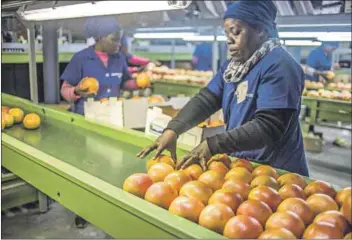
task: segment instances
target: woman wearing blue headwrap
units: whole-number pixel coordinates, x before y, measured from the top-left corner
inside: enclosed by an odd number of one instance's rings
[[[120,26],[114,17],[108,16],[93,17],[86,20],[84,28],[85,32],[87,38],[94,38],[95,44],[76,53],[72,58],[70,62],[66,67],[60,78],[63,82],[61,89],[61,93],[64,99],[70,102],[74,102],[74,112],[84,115],[84,102],[88,95],[87,89],[82,89],[80,82],[84,77],[91,77],[97,79],[99,83],[99,89],[95,98],[97,100],[110,97],[119,97],[121,88],[123,87],[127,80],[131,79],[125,59],[123,55],[119,51],[122,34]]]
[[[306,63],[308,67],[304,68],[307,75],[307,79],[314,81],[319,81],[319,76],[325,77],[326,79],[328,74],[330,76],[329,71],[333,70],[333,68],[338,69],[340,66],[336,63],[333,67],[332,57],[332,53],[338,48],[339,44],[338,42],[323,42],[322,45],[312,50],[308,56],[307,61]]]
[[[227,153],[239,158],[243,158],[308,176],[308,169],[305,156],[299,118],[301,102],[301,96],[304,85],[304,74],[301,67],[280,44],[275,23],[276,13],[276,7],[272,1],[237,1],[227,9],[224,18],[224,26],[231,58],[223,63],[220,69],[208,85],[195,96],[189,102],[169,124],[160,137],[151,145],[139,152],[137,156],[144,157],[156,148],[156,156],[160,155],[163,150],[170,150],[173,159],[177,160],[176,151],[176,143],[178,136],[192,128],[222,108],[226,125],[226,131],[206,139],[192,151],[177,162],[177,168],[184,168],[193,163],[199,163],[205,171],[212,156],[219,153]]]

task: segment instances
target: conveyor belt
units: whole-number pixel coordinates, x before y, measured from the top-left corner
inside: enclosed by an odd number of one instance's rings
[[[7,134],[43,152],[97,177],[118,187],[122,187],[123,181],[131,174],[137,172],[146,172],[145,161],[135,157],[136,154],[141,148],[118,141],[112,141],[111,138],[53,119],[42,118],[42,122],[40,128],[35,130],[26,130],[20,125],[16,125],[4,131]]]

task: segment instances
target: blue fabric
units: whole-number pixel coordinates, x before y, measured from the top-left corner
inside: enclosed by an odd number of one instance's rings
[[[124,56],[120,53],[109,55],[109,60],[107,68],[105,67],[103,63],[96,54],[94,50],[94,46],[89,47],[76,53],[72,58],[70,62],[66,67],[60,78],[62,81],[66,81],[75,87],[84,77],[95,77],[99,82],[99,90],[94,100],[99,100],[103,98],[114,97],[120,97],[120,88],[126,81],[130,79],[130,75],[128,69]],[[87,98],[81,98],[75,102],[75,112],[84,115],[84,102]]]
[[[323,47],[324,46],[319,46],[311,51],[307,58],[307,60],[306,64],[311,67],[319,71],[326,71],[331,69],[332,65],[332,54],[325,54]],[[312,81],[319,81],[319,80],[318,76],[312,76],[306,75],[306,78]]]
[[[272,147],[265,147],[261,149],[241,152],[228,153],[237,157],[250,159],[276,167],[308,176],[308,169],[303,146],[303,139],[299,122],[299,118],[301,102],[301,96],[304,86],[304,74],[299,63],[295,61],[289,53],[285,51],[281,46],[273,50],[269,53],[254,66],[241,82],[235,83],[226,83],[223,78],[223,73],[229,64],[230,60],[225,61],[220,70],[206,87],[213,93],[222,98],[222,107],[226,124],[227,130],[236,128],[254,119],[256,110],[261,109],[294,109],[296,110],[282,139]],[[238,85],[246,81],[248,82],[248,88],[247,95],[244,101],[238,103],[237,95],[234,94]]]
[[[229,6],[227,10],[224,15],[224,19],[230,18],[237,19],[241,20],[251,25],[257,25],[262,26],[266,30],[270,37],[274,38],[278,36],[275,20],[277,12],[277,9],[272,0],[259,1],[243,0],[239,0]]]
[[[119,30],[120,30],[120,26],[115,17],[109,16],[99,16],[95,17],[91,17],[87,19],[86,20],[84,26],[84,31],[87,38],[93,37],[94,38],[101,38],[106,36]]]
[[[197,45],[193,54],[193,56],[197,57],[198,60],[194,67],[196,71],[197,70],[202,71],[207,71],[212,70],[212,44],[207,42],[204,42]]]

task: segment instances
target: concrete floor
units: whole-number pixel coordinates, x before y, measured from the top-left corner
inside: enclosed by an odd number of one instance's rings
[[[77,229],[74,225],[74,214],[57,203],[53,203],[50,210],[46,213],[40,214],[37,212],[30,212],[26,214],[22,213],[13,217],[7,217],[2,214],[2,238],[13,239],[23,238],[48,239],[58,238],[63,239],[71,238],[72,239],[95,239],[112,238],[92,225],[88,225],[85,229]],[[316,131],[320,131],[324,133],[325,144],[323,153],[314,153],[306,152],[307,156],[311,178],[323,180],[340,187],[351,186],[351,149],[344,149],[331,145],[336,136],[342,137],[351,143],[351,132],[325,128],[316,128]]]

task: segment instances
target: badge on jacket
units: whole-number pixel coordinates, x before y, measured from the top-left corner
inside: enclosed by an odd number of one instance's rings
[[[236,93],[235,93],[237,97],[237,104],[238,104],[244,101],[246,98],[248,90],[248,81],[243,81],[245,82],[242,82],[237,86]]]

